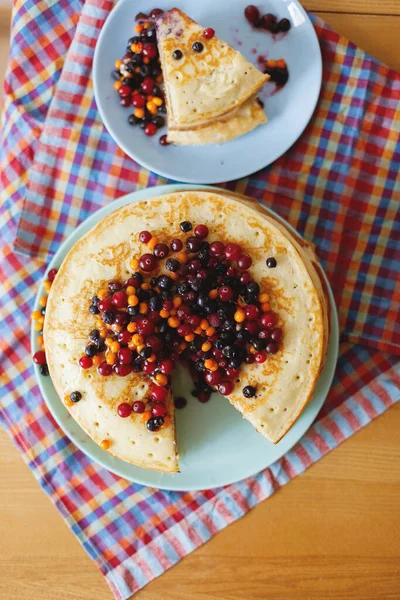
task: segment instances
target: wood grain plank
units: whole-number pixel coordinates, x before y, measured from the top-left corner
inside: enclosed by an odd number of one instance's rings
[[[365,15],[336,14],[319,11],[315,12],[336,31],[387,65],[400,72],[400,53],[399,49],[400,31],[400,17]],[[400,0],[398,4],[400,8]]]
[[[319,11],[323,11],[335,13],[372,14],[391,15],[400,15],[400,2],[397,0],[353,0],[350,2],[347,0],[300,0],[304,7],[314,12]]]

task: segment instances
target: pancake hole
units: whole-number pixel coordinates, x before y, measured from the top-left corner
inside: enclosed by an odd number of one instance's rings
[[[261,424],[261,428],[264,428],[264,424]]]
[[[306,364],[310,364],[310,360],[308,360],[307,359]]]
[[[311,352],[309,355],[310,359],[313,355]]]
[[[297,284],[293,286],[293,289],[297,289],[298,285]],[[310,318],[309,320],[311,320]]]
[[[99,426],[99,423],[98,422],[94,422],[94,426],[97,427]]]
[[[258,230],[257,232],[256,230],[255,235],[255,236],[259,236],[260,235]]]
[[[285,364],[288,364],[290,362],[287,360],[286,359]]]
[[[240,383],[241,381],[241,380],[239,377],[237,380],[236,378],[236,383]]]
[[[155,444],[156,442],[157,444],[160,440],[160,438],[156,437],[154,439]]]
[[[171,461],[172,460],[170,456],[168,456],[167,459],[169,461]]]
[[[135,445],[136,444],[135,440],[131,440],[131,445]]]
[[[301,379],[300,378],[300,376],[298,375],[294,378],[297,380]]]
[[[314,319],[311,317],[307,320],[310,322]]]
[[[98,405],[98,408],[101,409],[102,409],[102,405]]]
[[[153,458],[153,454],[152,453],[148,453],[148,457],[151,458]]]
[[[269,410],[270,412],[274,412],[274,408],[272,407],[270,407]]]
[[[287,407],[284,407],[283,411],[286,412],[288,410]]]

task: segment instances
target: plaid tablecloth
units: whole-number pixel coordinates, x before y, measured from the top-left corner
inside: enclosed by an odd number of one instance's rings
[[[106,471],[77,450],[53,421],[41,396],[33,374],[29,344],[29,318],[38,284],[46,269],[46,262],[76,225],[101,206],[132,190],[167,182],[134,163],[119,150],[102,125],[94,102],[91,79],[92,58],[98,33],[113,4],[106,0],[50,0],[45,4],[37,0],[27,0],[14,8],[10,63],[6,79],[0,163],[2,188],[0,260],[1,300],[1,421],[46,493],[105,576],[116,599],[126,598],[296,476],[399,399],[400,305],[399,274],[400,257],[399,176],[400,76],[336,34],[318,18],[311,16],[321,43],[324,65],[322,93],[310,125],[289,152],[265,170],[225,187],[253,196],[281,214],[308,239],[313,241],[332,285],[339,311],[341,335],[340,355],[333,386],[321,413],[303,439],[281,460],[257,476],[220,489],[188,493],[163,492],[130,483]]]

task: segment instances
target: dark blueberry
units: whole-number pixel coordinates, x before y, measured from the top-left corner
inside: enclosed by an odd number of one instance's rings
[[[94,344],[88,344],[85,349],[85,355],[91,358],[96,355],[97,351],[97,346]]]
[[[195,362],[195,369],[200,372],[202,372],[204,369],[204,359],[200,359]]]
[[[106,350],[106,346],[103,338],[99,338],[101,339],[96,343],[97,350],[99,353],[107,351]]]
[[[161,425],[158,424],[158,420],[159,418],[155,417],[151,418],[146,422],[146,425],[149,431],[153,432],[158,431]],[[164,420],[162,417],[159,417],[162,418],[162,423],[160,424],[163,424]]]
[[[90,333],[89,335],[89,339],[93,342],[97,342],[98,341],[100,337],[100,333],[98,329],[93,329]]]
[[[175,272],[179,270],[180,266],[180,265],[179,261],[173,258],[169,258],[166,262],[166,269],[170,271]]]
[[[173,294],[173,288],[171,289],[163,289],[160,293],[162,300],[168,300],[172,298]]]
[[[44,317],[46,313],[46,307],[44,307],[41,309],[41,313]]]
[[[193,43],[192,46],[193,51],[197,52],[201,52],[202,51],[204,47],[202,43],[198,41],[197,41]]]
[[[273,77],[270,78],[279,86],[282,86],[286,84],[288,80],[289,76],[287,69],[283,69],[278,68],[274,69]]]
[[[152,354],[152,349],[149,347],[145,347],[147,348],[142,349],[140,353],[140,356],[145,359],[149,358]]]
[[[110,310],[105,310],[102,315],[102,319],[104,323],[109,325],[113,323],[115,319],[115,315],[114,311]]]
[[[162,106],[160,106],[158,110],[160,111],[158,112],[165,113],[167,112],[166,106],[164,103]]]
[[[111,74],[113,79],[118,80],[119,80],[121,75],[119,70],[113,70]]]
[[[236,358],[231,358],[229,362],[229,367],[233,369],[239,369],[242,363],[244,362],[242,358],[240,357],[234,357]]]
[[[152,72],[154,79],[162,73],[162,70],[159,64],[155,64],[154,66],[153,64],[153,74]],[[158,86],[155,86],[156,89],[159,89]],[[156,95],[159,96],[159,94]],[[153,89],[154,91],[154,88]]]
[[[218,275],[225,275],[228,268],[228,267],[229,266],[224,263],[220,262],[215,266],[215,270]]]
[[[177,49],[173,51],[172,55],[175,60],[180,60],[182,58],[183,54],[181,50]]]
[[[247,304],[257,304],[258,302],[258,295],[252,294],[247,294],[246,292],[245,297],[245,299]]]
[[[186,244],[187,249],[191,252],[195,253],[199,251],[201,249],[201,245],[202,243],[200,239],[194,236],[192,236],[187,239]]]
[[[162,320],[158,325],[158,329],[160,334],[163,334],[167,332],[168,328],[167,320]]]
[[[152,279],[151,277],[150,284],[151,286],[155,287],[157,284],[157,277],[153,277]]]
[[[228,311],[226,306],[223,306],[217,310],[217,314],[218,316],[221,320],[225,320],[226,319],[228,315]]]
[[[248,340],[248,334],[246,330],[240,330],[236,335],[236,339],[237,343],[242,344],[246,343]]]
[[[249,386],[245,386],[242,391],[243,394],[246,398],[250,398],[255,397],[256,393],[256,389],[254,386],[248,385]]]
[[[117,281],[112,281],[108,283],[108,288],[111,293],[114,293],[120,290],[122,287],[121,283]]]
[[[229,320],[225,320],[222,326],[223,330],[227,331],[231,331],[235,330],[236,326],[236,323]]]
[[[260,287],[258,283],[254,282],[249,282],[246,287],[246,290],[248,294],[257,295],[260,293]]]
[[[291,25],[291,24],[289,20],[290,19],[284,18],[278,22],[277,27],[278,31],[286,32],[290,29]]]
[[[218,338],[214,344],[215,348],[221,350],[225,347],[225,342],[223,340],[219,340]]]
[[[158,277],[158,285],[161,289],[166,290],[170,289],[172,287],[173,283],[173,281],[166,275],[162,275]]]
[[[183,232],[187,233],[188,232],[192,229],[192,224],[188,221],[184,221],[180,223],[180,228]]]
[[[208,315],[209,314],[216,312],[217,308],[217,303],[215,300],[209,299],[209,301],[205,307],[205,311]]]
[[[185,299],[190,303],[192,303],[196,301],[198,297],[198,294],[193,290],[186,295]]]
[[[160,116],[154,116],[152,119],[152,123],[156,125],[157,128],[160,128],[164,126],[165,125],[165,121],[164,117]]]
[[[79,391],[75,391],[70,394],[70,400],[75,403],[80,401],[82,397],[82,395]]]
[[[131,125],[135,126],[139,124],[140,124],[141,120],[133,114],[131,114],[128,118],[128,123]]]
[[[235,346],[231,345],[227,345],[223,350],[223,353],[225,357],[230,358],[236,358],[238,355],[238,350]]]
[[[178,293],[180,296],[184,296],[186,294],[190,291],[190,287],[188,283],[184,282],[178,285]]]
[[[185,398],[183,397],[175,397],[174,400],[174,404],[175,408],[180,409],[184,408],[186,406],[187,402]]]
[[[265,339],[255,338],[257,339],[252,340],[252,344],[257,351],[261,351],[265,349],[266,347],[266,343]]]
[[[142,273],[138,272],[135,272],[133,276],[137,281],[139,284],[143,283],[144,279]]]
[[[197,300],[197,303],[200,307],[205,308],[209,302],[210,299],[209,299],[207,294],[200,294]]]
[[[268,259],[267,257],[266,263],[268,268],[276,268],[277,264],[277,262],[275,258],[273,257],[269,257]]]
[[[136,54],[134,55],[133,55],[130,61],[126,67],[130,67],[131,66],[136,67],[141,65],[143,61],[143,58],[141,54]]]
[[[46,363],[40,366],[40,371],[41,375],[46,376],[50,375],[49,374],[49,372],[47,364]]]
[[[144,30],[143,33],[145,37],[148,42],[156,41],[156,35],[155,30],[151,28],[148,28]]]
[[[140,68],[140,73],[143,77],[147,77],[150,73],[150,69],[149,65],[145,64],[143,64]]]
[[[209,257],[210,257],[208,249],[204,248],[203,248],[199,251],[198,255],[198,259],[200,260],[202,266],[206,266],[208,263]]]
[[[139,314],[139,311],[137,306],[128,306],[127,308],[127,312],[131,317],[136,316]]]
[[[149,303],[149,309],[152,311],[157,311],[161,310],[162,306],[162,304],[161,300],[158,295],[150,298]]]
[[[126,85],[133,89],[135,86],[135,79],[132,77],[126,77],[122,80],[122,84],[125,85]]]
[[[94,315],[96,315],[100,313],[100,311],[98,307],[92,304],[89,308],[89,312]]]
[[[128,44],[132,45],[133,44],[138,44],[140,41],[140,37],[138,36],[133,36],[128,40]],[[145,16],[144,18],[146,18]]]
[[[100,298],[96,296],[93,296],[91,300],[91,303],[95,306],[97,306],[100,301]]]
[[[191,286],[194,291],[199,292],[206,287],[206,283],[204,280],[196,278],[192,283],[191,281]]]

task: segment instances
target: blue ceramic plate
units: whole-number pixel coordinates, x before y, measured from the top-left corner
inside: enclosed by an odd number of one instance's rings
[[[313,397],[296,423],[278,444],[269,443],[218,393],[213,394],[209,402],[203,405],[190,396],[191,382],[185,370],[180,368],[174,376],[173,382],[175,394],[185,396],[189,401],[185,409],[176,411],[177,432],[181,472],[173,474],[160,473],[137,467],[112,456],[97,445],[70,416],[68,411],[59,398],[49,377],[42,377],[37,366],[35,368],[41,392],[54,418],[67,435],[83,452],[109,470],[129,480],[154,487],[172,490],[188,490],[207,489],[225,485],[252,475],[269,466],[290,449],[303,435],[311,425],[324,402],[330,388],[337,360],[338,344],[338,321],[332,293],[327,282],[332,306],[331,324],[332,329],[327,360],[316,386]],[[50,264],[49,269],[58,268],[74,244],[105,216],[125,204],[185,189],[219,189],[204,186],[168,185],[143,190],[129,194],[94,214],[78,227],[62,245]],[[32,326],[31,347],[38,351],[37,334]],[[45,292],[41,285],[38,295],[38,300]],[[279,219],[276,214],[265,209]],[[39,307],[37,300],[35,309]]]
[[[196,2],[192,0],[158,0],[155,4],[163,10],[176,6],[206,27],[213,27],[219,36],[241,51],[255,65],[259,56],[275,59],[285,58],[289,71],[289,80],[286,86],[274,95],[275,86],[267,82],[259,96],[265,101],[265,109],[270,121],[252,132],[228,143],[198,147],[160,146],[158,138],[167,131],[163,129],[153,137],[147,137],[139,127],[132,127],[127,122],[132,110],[120,106],[111,75],[115,61],[125,54],[127,40],[133,35],[134,17],[138,11],[147,11],[151,8],[149,0],[120,0],[112,11],[99,36],[94,57],[93,78],[96,103],[105,126],[118,145],[133,159],[151,171],[177,181],[209,184],[241,178],[262,169],[286,152],[298,138],[310,120],[318,99],[322,76],[322,62],[319,44],[315,31],[306,13],[297,0],[266,0],[259,7],[263,13],[271,12],[280,18],[288,17],[292,24],[291,30],[280,41],[267,32],[253,30],[243,15],[248,0],[202,0]]]

